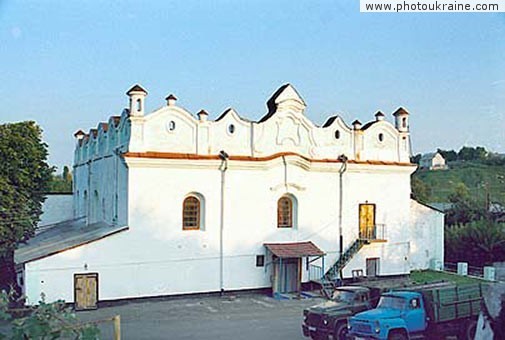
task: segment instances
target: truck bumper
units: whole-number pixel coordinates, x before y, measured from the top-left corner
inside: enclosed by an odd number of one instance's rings
[[[348,340],[377,340],[381,338],[373,336],[372,336],[368,334],[367,335],[355,334],[349,334],[347,337]]]
[[[326,338],[332,333],[327,329],[317,328],[303,324],[302,327],[302,331],[304,336],[307,337],[321,337]]]

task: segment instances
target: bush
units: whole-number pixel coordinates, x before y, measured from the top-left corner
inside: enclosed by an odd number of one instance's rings
[[[82,325],[62,299],[52,303],[45,303],[43,296],[38,306],[23,309],[25,316],[21,317],[15,317],[11,310],[9,310],[9,303],[14,293],[7,294],[4,290],[0,294],[0,318],[6,320],[11,321],[12,329],[12,339],[59,339],[59,338],[91,340],[92,339],[98,339],[99,331],[95,324]],[[7,335],[0,333],[0,339],[7,338]]]

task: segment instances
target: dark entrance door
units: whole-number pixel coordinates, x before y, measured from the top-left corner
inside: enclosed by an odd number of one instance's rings
[[[284,258],[276,264],[276,272],[277,292],[282,293],[287,293],[296,292],[300,291],[301,286],[300,281],[301,283],[300,273],[301,275],[301,262],[299,258]]]
[[[379,273],[379,258],[367,258],[366,261],[366,276],[369,277],[374,277],[378,275]]]

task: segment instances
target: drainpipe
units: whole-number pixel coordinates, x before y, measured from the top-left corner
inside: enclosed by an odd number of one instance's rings
[[[221,150],[219,153],[219,157],[221,160],[221,164],[219,169],[221,172],[221,187],[220,210],[220,235],[219,239],[220,243],[220,293],[222,296],[224,293],[224,255],[223,246],[224,224],[224,204],[225,182],[225,174],[228,168],[228,161],[229,155],[225,151]]]
[[[342,162],[342,166],[339,170],[339,246],[340,244],[339,251],[339,256],[342,257],[343,253],[343,229],[342,225],[343,211],[343,175],[344,173],[347,169],[347,165],[348,157],[343,154],[338,157],[338,160]],[[340,271],[340,276],[342,279],[342,274]]]

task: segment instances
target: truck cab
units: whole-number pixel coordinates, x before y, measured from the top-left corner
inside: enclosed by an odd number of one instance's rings
[[[357,313],[373,308],[373,300],[379,295],[377,291],[366,287],[350,286],[343,286],[336,289],[329,300],[325,302],[311,307],[303,311],[303,320],[302,327],[303,335],[315,339],[326,339],[330,336],[339,340],[346,339],[347,333],[347,318]]]
[[[427,329],[427,315],[424,301],[421,293],[409,291],[396,291],[383,294],[382,295],[376,308],[357,314],[349,319],[348,327],[349,331],[349,335],[355,339],[396,339],[394,340],[407,339],[416,334],[421,334]]]

